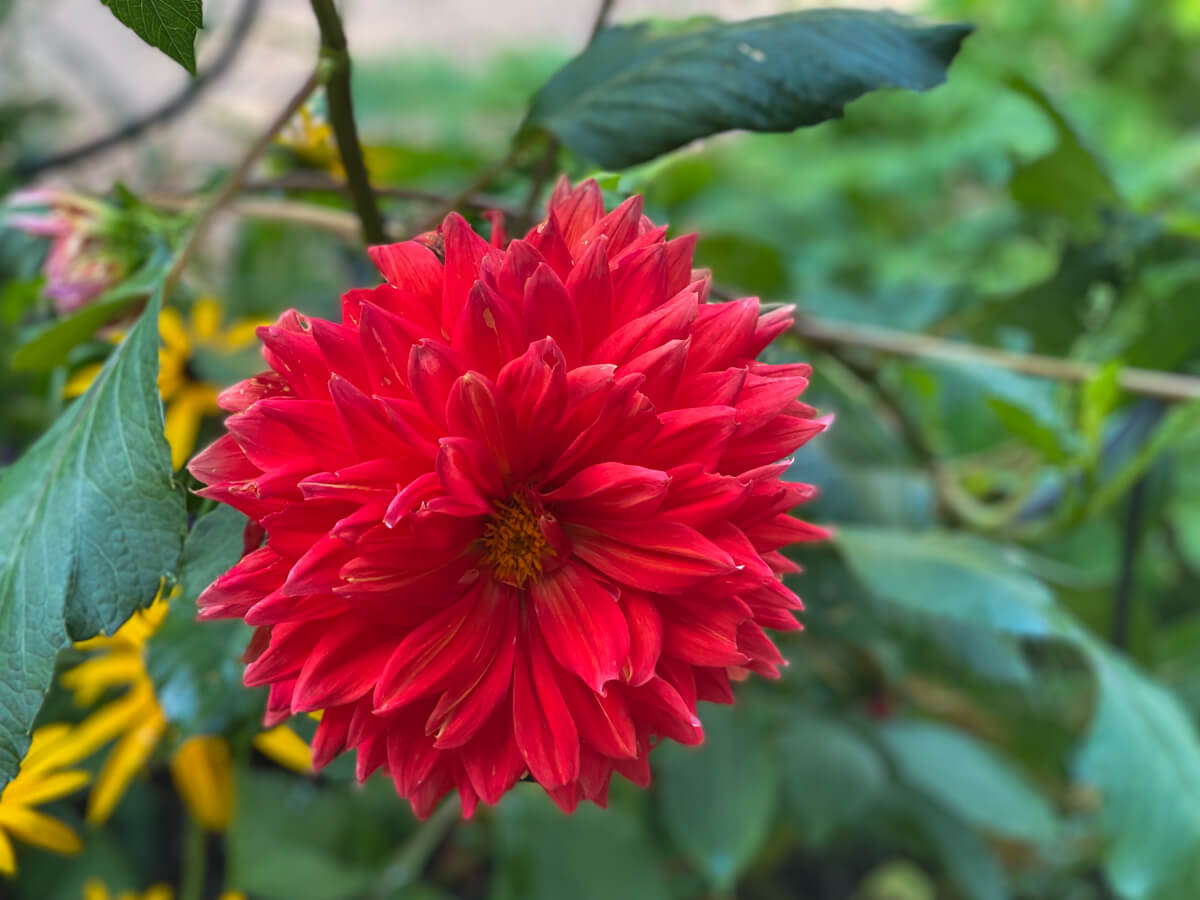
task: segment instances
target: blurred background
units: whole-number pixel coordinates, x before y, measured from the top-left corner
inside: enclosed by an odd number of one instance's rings
[[[42,720],[78,724],[140,689],[171,724],[130,770],[107,815],[93,816],[84,793],[58,801],[52,812],[80,832],[83,850],[69,859],[21,846],[17,877],[0,881],[0,897],[49,898],[103,897],[165,883],[186,900],[235,889],[262,900],[602,898],[1195,900],[1200,890],[1200,418],[1200,0],[913,0],[890,8],[977,25],[942,86],[928,93],[881,91],[853,103],[843,119],[784,135],[721,135],[622,173],[599,173],[564,150],[558,162],[572,177],[597,176],[611,201],[641,191],[651,218],[701,236],[696,253],[722,294],[797,304],[798,328],[767,351],[772,361],[811,360],[816,373],[805,400],[837,416],[834,428],[798,453],[790,476],[822,489],[803,516],[838,529],[834,542],[797,551],[806,630],[779,643],[792,664],[781,681],[741,684],[736,707],[706,708],[704,748],[659,747],[650,791],[615,782],[609,811],[585,807],[568,819],[530,784],[464,825],[441,813],[420,829],[382,776],[356,788],[350,760],[309,776],[302,747],[258,734],[261,695],[239,689],[240,631],[151,621],[113,646],[68,651]],[[200,87],[91,0],[0,0],[0,191],[52,185],[167,218],[193,207],[311,70],[317,37],[308,4],[281,0],[208,0],[198,52]],[[354,96],[368,167],[395,237],[407,235],[505,153],[533,92],[588,41],[593,3],[346,0],[344,14],[354,62]],[[345,202],[328,186],[343,174],[319,100],[288,126],[201,254],[185,286],[174,345],[183,458],[218,432],[209,392],[260,367],[246,328],[289,307],[331,317],[343,289],[375,281]],[[102,333],[47,370],[9,364],[31,327],[49,316],[45,239],[11,225],[0,231],[0,462],[9,462],[46,427],[112,342]],[[709,14],[741,18],[799,8],[790,2],[616,0],[612,22]],[[533,173],[518,167],[499,176],[478,200],[520,222]],[[182,95],[177,109],[114,149],[61,156]],[[196,757],[210,781],[189,787],[177,761],[189,738],[219,733],[224,750]],[[102,653],[122,654],[130,679],[93,682],[67,673]],[[100,743],[85,769],[100,775],[110,752]],[[229,798],[229,810],[206,811],[196,794]]]

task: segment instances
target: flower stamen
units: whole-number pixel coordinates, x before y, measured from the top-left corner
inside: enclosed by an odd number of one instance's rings
[[[554,551],[547,541],[540,525],[538,512],[529,498],[520,492],[509,499],[497,504],[498,511],[485,526],[482,539],[484,550],[483,559],[491,568],[496,579],[520,588],[524,587],[527,581],[542,575],[542,561],[545,555],[554,555]]]

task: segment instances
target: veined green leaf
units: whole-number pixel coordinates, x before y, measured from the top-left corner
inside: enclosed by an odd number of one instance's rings
[[[196,75],[195,42],[197,31],[203,27],[202,8],[201,0],[101,0],[119,20],[133,31],[147,43],[161,50],[181,65],[191,74]]]
[[[26,738],[51,682],[56,653],[72,641],[115,631],[136,608],[152,600],[163,577],[171,573],[179,557],[186,522],[183,496],[173,481],[169,449],[163,434],[163,412],[156,385],[159,300],[156,296],[124,342],[112,354],[88,391],[0,478],[0,786],[14,775],[27,745]]]
[[[643,24],[607,29],[579,56],[562,68],[535,96],[521,132],[550,131],[570,149],[613,170],[643,162],[702,137],[733,129],[769,132],[789,131],[840,116],[846,104],[870,91],[886,87],[926,90],[940,84],[971,27],[963,24],[925,26],[908,17],[883,12],[851,10],[810,10],[729,23],[706,19],[664,29]]]

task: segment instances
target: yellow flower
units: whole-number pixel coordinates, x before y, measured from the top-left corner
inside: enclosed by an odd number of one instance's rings
[[[189,366],[197,350],[229,354],[254,344],[256,328],[264,321],[246,320],[222,329],[222,306],[215,299],[207,297],[194,302],[188,321],[173,307],[164,308],[160,314],[159,327],[162,344],[160,348],[158,385],[165,407],[165,434],[171,447],[173,468],[180,469],[194,451],[198,432],[204,417],[221,412],[216,401],[219,387],[196,378]],[[102,366],[97,363],[82,367],[69,379],[64,389],[66,396],[76,396],[86,391]],[[123,332],[112,332],[109,337],[115,343],[123,339]]]
[[[125,687],[123,694],[99,707],[71,729],[65,741],[69,761],[84,759],[116,739],[116,745],[106,757],[88,799],[86,817],[92,825],[106,821],[136,775],[150,759],[166,731],[168,723],[145,666],[144,647],[164,619],[169,604],[160,595],[151,606],[137,612],[111,637],[98,637],[75,644],[78,649],[95,652],[93,656],[62,674],[61,684],[72,692],[77,705],[90,708],[110,689]],[[216,831],[227,828],[233,811],[233,783],[231,754],[227,742],[219,736],[195,736],[180,745],[171,758],[170,769],[176,789],[192,816],[204,827]],[[311,752],[305,743],[284,725],[257,736],[255,742],[263,753],[283,765],[301,772],[311,772]],[[291,738],[274,734],[282,728]],[[308,751],[306,762],[300,747]]]
[[[170,886],[162,883],[156,884],[141,893],[129,891],[114,895],[109,892],[107,886],[102,882],[96,879],[89,879],[83,885],[83,900],[173,900],[174,893]]]
[[[298,159],[306,165],[326,171],[339,177],[344,177],[344,171],[331,126],[325,119],[313,114],[308,108],[301,108],[296,116],[288,124],[279,135],[278,142],[293,152]]]
[[[83,885],[83,900],[173,900],[174,893],[170,886],[161,883],[152,886],[142,893],[128,891],[115,895],[110,894],[106,885],[97,879],[90,879]],[[237,891],[226,891],[219,896],[218,900],[246,900],[246,896],[242,893]]]
[[[15,853],[10,837],[31,845],[62,854],[75,854],[81,849],[80,840],[73,830],[58,820],[38,811],[34,808],[62,797],[84,786],[90,778],[87,772],[62,768],[61,743],[71,727],[64,725],[50,725],[35,730],[29,750],[16,776],[0,793],[0,875],[13,875],[16,871]]]

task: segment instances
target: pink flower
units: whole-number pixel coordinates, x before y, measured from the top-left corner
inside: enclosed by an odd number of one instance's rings
[[[51,298],[59,314],[68,314],[86,305],[118,282],[127,270],[127,265],[110,247],[105,235],[114,218],[114,211],[103,203],[84,196],[50,189],[23,191],[11,196],[8,202],[9,207],[45,206],[50,208],[41,214],[11,213],[4,217],[4,223],[33,235],[49,238],[52,243],[42,270],[46,279],[45,293]]]

